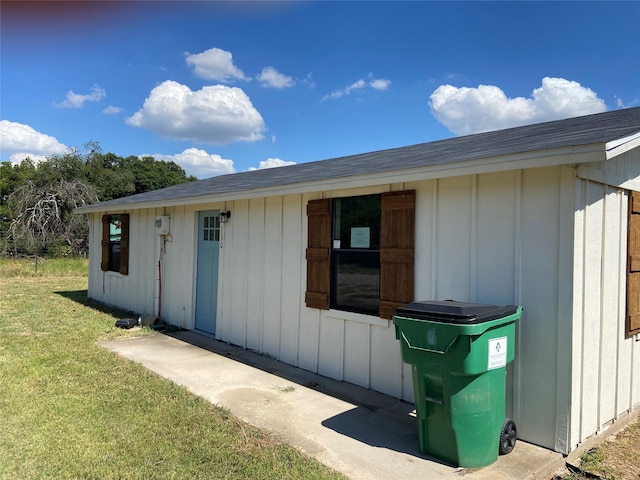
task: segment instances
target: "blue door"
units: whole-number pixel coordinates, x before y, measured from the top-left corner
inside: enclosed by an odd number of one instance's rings
[[[215,335],[216,323],[219,253],[220,231],[220,223],[219,210],[198,212],[198,233],[196,287],[196,300],[195,329]]]

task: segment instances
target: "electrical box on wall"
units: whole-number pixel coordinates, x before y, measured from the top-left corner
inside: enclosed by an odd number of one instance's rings
[[[170,216],[158,216],[155,221],[156,231],[158,235],[168,235],[170,232]]]

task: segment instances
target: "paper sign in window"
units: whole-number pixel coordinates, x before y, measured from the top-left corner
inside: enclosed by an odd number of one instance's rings
[[[370,227],[351,227],[351,248],[370,248]]]

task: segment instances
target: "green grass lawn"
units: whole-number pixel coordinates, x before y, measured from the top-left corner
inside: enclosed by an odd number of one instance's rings
[[[115,328],[115,320],[129,315],[86,299],[86,260],[48,260],[38,266],[37,274],[32,263],[0,259],[0,479],[134,479],[271,479],[344,478],[268,434],[246,424],[230,414],[136,364],[98,346],[96,340],[154,333],[149,329],[128,331]]]

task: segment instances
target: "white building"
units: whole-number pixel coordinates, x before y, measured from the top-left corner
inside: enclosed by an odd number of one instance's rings
[[[455,300],[524,307],[524,314],[517,327],[516,360],[508,366],[507,414],[517,422],[520,439],[565,453],[640,404],[640,192],[640,118],[640,107],[322,161],[221,176],[94,205],[77,210],[90,218],[90,245],[103,247],[90,249],[89,297],[136,312],[153,314],[174,325],[215,335],[217,339],[268,355],[295,366],[413,402],[410,365],[403,364],[391,317],[395,307],[413,300]]]

